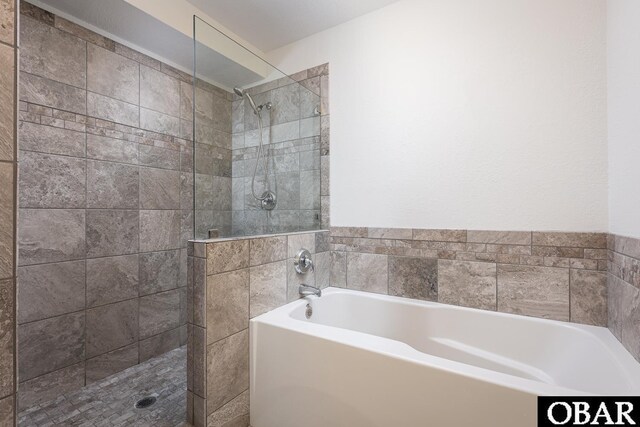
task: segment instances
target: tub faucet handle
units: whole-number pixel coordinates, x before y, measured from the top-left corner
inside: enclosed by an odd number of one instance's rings
[[[302,248],[296,255],[294,259],[294,263],[295,269],[298,274],[304,274],[310,270],[313,271],[314,267],[310,252],[306,249]]]

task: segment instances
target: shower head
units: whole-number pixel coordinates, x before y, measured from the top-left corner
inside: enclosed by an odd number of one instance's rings
[[[251,106],[255,114],[257,115],[259,114],[259,110],[254,101],[249,93],[240,88],[236,87],[234,87],[234,91],[238,96],[242,97],[246,97],[250,103]]]

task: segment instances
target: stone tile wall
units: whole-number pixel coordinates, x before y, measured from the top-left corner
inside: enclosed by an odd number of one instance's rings
[[[189,283],[188,341],[188,412],[191,423],[196,426],[249,426],[249,319],[285,304],[298,298],[298,284],[304,283],[322,288],[329,286],[330,267],[328,230],[315,232],[273,235],[190,243],[189,264],[192,268]],[[302,275],[296,274],[293,264],[294,255],[303,247],[312,252],[316,270]]]
[[[603,233],[572,233],[500,231],[397,229],[341,227],[331,227],[331,284],[334,286],[516,314],[602,326],[607,326],[607,235]]]
[[[257,104],[272,102],[273,108],[262,112],[264,126],[263,137],[271,159],[269,181],[278,198],[276,209],[269,212],[260,209],[259,203],[252,197],[251,186],[260,136],[257,119],[248,102],[234,95],[232,118],[233,143],[232,184],[232,235],[251,235],[290,232],[328,227],[329,199],[329,67],[327,63],[281,79],[262,84],[248,90]],[[255,191],[260,194],[265,187],[264,170],[259,163]],[[321,115],[315,114],[317,108]]]
[[[20,405],[22,409],[58,394],[88,384],[186,343],[186,322],[187,242],[193,235],[192,77],[25,2],[22,6],[19,124],[19,284],[18,313]],[[229,179],[231,142],[230,131],[231,94],[199,81],[198,92],[209,96],[210,105],[200,100],[199,108],[213,110],[214,99],[228,106],[228,123],[201,127],[200,156],[195,165],[201,179],[214,180],[218,152],[227,151]]]
[[[610,234],[609,239],[608,309],[608,327],[636,359],[640,362],[640,239]]]
[[[16,362],[15,351],[16,347],[15,332],[16,320],[15,316],[16,300],[16,253],[15,249],[16,223],[16,182],[17,164],[16,145],[17,83],[17,63],[19,56],[16,30],[18,5],[12,0],[0,0],[0,426],[13,426],[15,422],[15,399],[16,389],[15,372]]]

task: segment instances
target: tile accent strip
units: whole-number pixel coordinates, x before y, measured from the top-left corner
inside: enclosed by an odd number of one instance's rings
[[[607,260],[607,237],[605,233],[569,233],[551,232],[368,228],[364,227],[331,227],[331,285],[367,291],[510,313],[603,326],[607,325],[607,299],[606,282]]]

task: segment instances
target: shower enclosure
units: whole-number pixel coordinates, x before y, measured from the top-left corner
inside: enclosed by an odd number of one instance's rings
[[[267,62],[201,19],[194,17],[193,142],[193,227],[195,239],[281,233],[320,229],[323,225],[321,219],[320,174],[320,144],[321,112],[320,79],[308,76],[306,71],[288,76]]]

